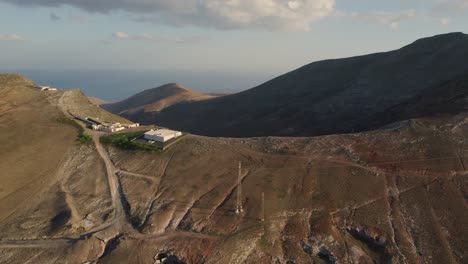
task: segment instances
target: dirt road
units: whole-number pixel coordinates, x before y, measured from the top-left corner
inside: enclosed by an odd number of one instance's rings
[[[0,241],[0,248],[46,248],[65,247],[70,245],[77,241],[76,239],[70,239],[65,238],[61,239],[57,239],[37,240],[12,240]]]

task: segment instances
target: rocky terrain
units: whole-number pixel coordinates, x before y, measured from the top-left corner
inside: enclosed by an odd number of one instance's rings
[[[157,263],[157,259],[167,255],[166,263],[466,263],[468,256],[468,212],[467,208],[468,190],[468,113],[464,111],[448,114],[439,114],[392,123],[381,129],[364,133],[308,137],[215,138],[189,135],[162,153],[126,151],[99,143],[101,133],[84,130],[94,141],[83,144],[76,140],[81,128],[69,118],[69,114],[89,113],[107,119],[120,119],[92,104],[78,91],[41,92],[33,88],[34,84],[18,75],[0,75],[0,124],[1,128],[0,177],[2,182],[0,201],[0,263]],[[243,213],[235,214],[239,161],[241,165]]]
[[[114,113],[119,113],[135,122],[150,124],[154,123],[171,128],[202,135],[231,137],[280,136],[310,136],[367,131],[398,121],[427,116],[437,113],[456,113],[463,109],[468,95],[468,65],[466,61],[468,54],[468,35],[461,33],[452,33],[419,40],[398,50],[356,57],[315,62],[285,74],[256,87],[243,92],[203,101],[181,102],[165,108],[161,111],[141,111],[126,113],[124,109],[105,108]]]

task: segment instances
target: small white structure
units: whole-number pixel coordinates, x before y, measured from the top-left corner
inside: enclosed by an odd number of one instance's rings
[[[139,127],[139,123],[135,123],[133,124],[124,124],[123,126],[127,128],[132,128]]]
[[[111,124],[109,125],[97,124],[93,124],[92,127],[93,130],[98,131],[109,132],[111,133],[121,131],[127,128],[123,127],[125,126]]]
[[[182,136],[182,132],[178,131],[175,131],[167,129],[159,129],[155,130],[151,130],[145,133],[143,138],[149,141],[167,142],[167,141],[177,137]]]
[[[49,86],[37,86],[36,88],[41,90],[42,91],[57,91],[57,88],[53,88]]]
[[[125,127],[118,125],[112,125],[108,126],[103,125],[99,126],[97,130],[107,132],[112,132],[110,133],[121,131],[125,129]]]

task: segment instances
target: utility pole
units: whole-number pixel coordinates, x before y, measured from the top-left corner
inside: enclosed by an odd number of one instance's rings
[[[238,174],[237,191],[237,199],[236,214],[243,212],[242,203],[242,192],[241,181],[242,183],[241,174],[241,163],[239,160]]]
[[[264,192],[262,192],[262,219],[261,219],[263,223],[265,220],[265,203],[264,196]]]

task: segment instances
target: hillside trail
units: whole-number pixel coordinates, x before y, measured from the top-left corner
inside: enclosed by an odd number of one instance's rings
[[[111,225],[117,225],[120,231],[126,225],[125,212],[122,203],[121,188],[117,177],[117,173],[119,170],[115,167],[106,151],[100,142],[100,136],[103,134],[97,131],[92,131],[91,134],[94,144],[99,155],[104,163],[106,170],[107,177],[109,190],[111,197],[112,203],[114,210],[114,216],[110,223],[104,223],[99,226],[94,228],[91,232],[95,232],[96,230],[100,230],[105,229]],[[70,118],[76,118],[70,114],[70,110],[67,106],[67,99],[72,95],[72,91],[65,91],[59,99],[57,105],[62,111],[66,115]],[[79,125],[82,126],[85,131],[87,131],[86,126],[82,123],[78,122]]]
[[[117,236],[123,232],[129,231],[129,225],[126,220],[125,212],[122,204],[121,189],[116,173],[118,172],[104,148],[101,144],[99,140],[101,133],[92,130],[91,134],[94,144],[98,153],[105,165],[110,194],[114,211],[114,215],[112,219],[105,222],[100,225],[95,227],[76,238],[43,239],[31,240],[10,240],[0,241],[0,248],[15,248],[58,247],[70,245],[77,241],[86,239],[91,236],[104,237],[99,240],[107,241],[112,238]],[[70,110],[67,106],[67,101],[72,95],[72,91],[64,91],[60,98],[57,100],[49,100],[50,104],[55,104],[67,117],[74,118],[70,112]],[[87,131],[86,126],[81,123],[77,123],[81,126]]]
[[[149,240],[179,237],[216,238],[210,235],[203,235],[189,232],[179,231],[174,231],[162,234],[141,234],[132,227],[127,220],[125,210],[123,204],[122,189],[118,177],[118,173],[124,173],[133,176],[145,178],[152,178],[148,176],[127,171],[123,171],[115,167],[107,152],[100,142],[100,138],[104,133],[96,131],[89,131],[84,124],[77,122],[87,133],[91,134],[94,145],[105,166],[107,177],[114,213],[113,218],[91,229],[77,237],[52,238],[44,239],[18,240],[8,240],[0,241],[0,248],[10,249],[13,248],[50,248],[67,247],[78,241],[87,239],[93,236],[105,244],[102,246],[105,248],[108,242],[117,237],[125,233],[132,237],[143,240],[150,239]],[[68,117],[74,119],[75,117],[70,113],[71,109],[67,106],[67,101],[72,95],[72,91],[64,91],[58,100],[53,100],[49,96],[49,102],[55,105]]]

